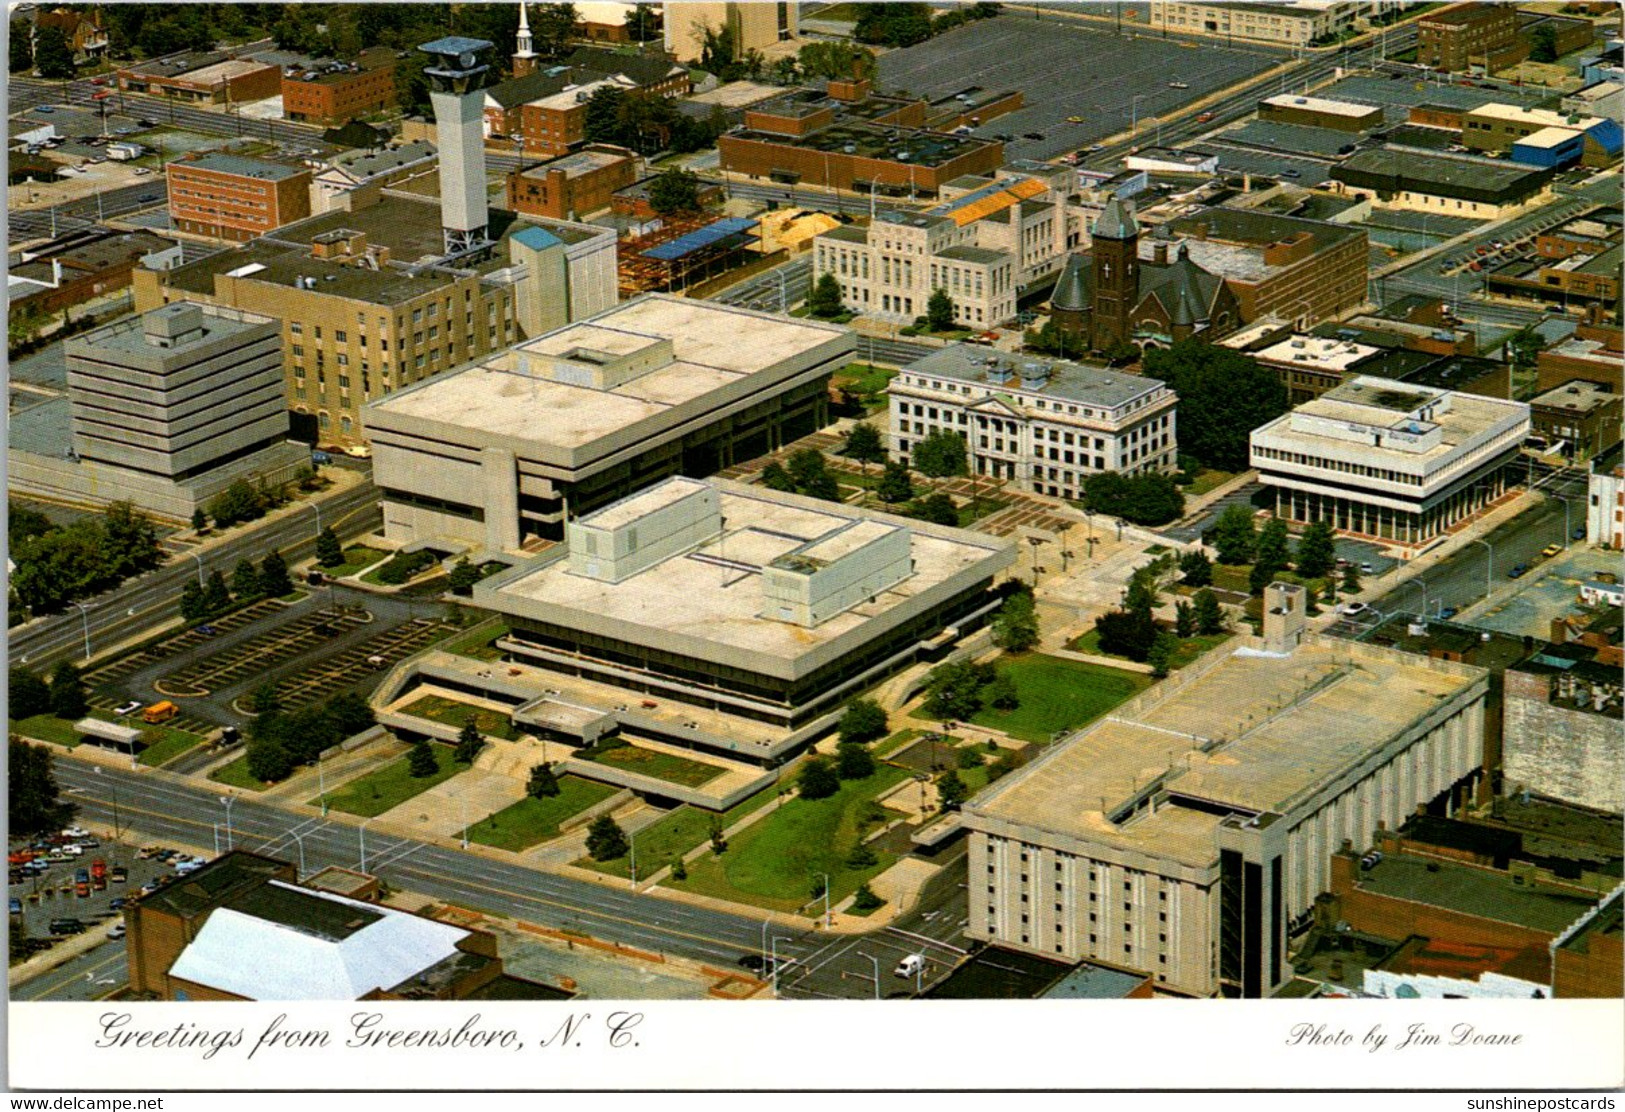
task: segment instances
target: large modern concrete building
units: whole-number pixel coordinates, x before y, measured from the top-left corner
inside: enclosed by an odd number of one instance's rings
[[[1507,489],[1506,465],[1514,460],[1531,426],[1528,404],[1363,376],[1353,379],[1251,433],[1251,462],[1274,495],[1276,515],[1293,522],[1327,521],[1341,531],[1412,545],[1425,543],[1497,499]]]
[[[506,616],[511,632],[495,644],[516,663],[543,669],[548,690],[513,719],[525,727],[575,745],[612,730],[760,764],[774,764],[832,726],[848,699],[924,655],[944,652],[999,606],[990,590],[995,574],[1015,561],[1013,542],[732,482],[678,477],[570,522],[566,544],[476,585],[473,602]]]
[[[713,0],[682,0],[663,4],[664,45],[667,52],[684,63],[700,60],[707,31],[717,35],[726,32],[732,41],[735,58],[743,58],[749,50],[760,51],[796,37],[798,30],[798,4],[790,2],[741,2]]]
[[[908,365],[889,383],[890,448],[905,456],[927,435],[944,431],[960,434],[966,441],[973,474],[988,475],[1046,495],[1081,498],[1083,482],[1095,472],[1171,471],[1176,467],[1175,394],[1160,380],[1096,366],[1015,355],[963,344],[951,346]]]
[[[238,478],[284,481],[309,460],[305,449],[288,441],[288,419],[283,403],[277,323],[269,318],[231,310],[178,303],[66,340],[68,396],[24,412],[14,424],[8,457],[11,490],[79,502],[103,503],[123,499],[166,517],[182,519]],[[57,445],[42,444],[65,415],[72,433]]]
[[[1352,0],[1278,0],[1272,3],[1154,0],[1150,5],[1149,28],[1163,32],[1201,33],[1292,46],[1307,46],[1353,29],[1358,18],[1375,14],[1379,5]]]
[[[398,392],[369,406],[363,415],[375,453],[374,478],[383,495],[386,536],[404,543],[422,541],[503,551],[518,549],[530,535],[558,537],[566,521],[671,475],[701,476],[782,445],[827,423],[828,378],[850,358],[855,338],[843,328],[674,296],[651,294],[504,351],[459,373]]]
[[[1330,859],[1346,839],[1367,846],[1382,825],[1395,828],[1421,805],[1445,813],[1464,800],[1482,761],[1487,672],[1476,667],[1303,633],[1306,595],[1298,585],[1274,584],[1266,591],[1264,637],[1182,670],[982,793],[963,808],[968,829],[969,936],[1064,961],[1103,960],[1152,973],[1160,990],[1198,996],[1267,996],[1292,976],[1287,960],[1288,940],[1308,927],[1316,897],[1330,886]]]

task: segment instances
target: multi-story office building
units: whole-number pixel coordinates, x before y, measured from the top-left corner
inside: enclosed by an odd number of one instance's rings
[[[891,450],[906,456],[920,440],[934,432],[952,432],[964,437],[974,475],[988,475],[1052,497],[1079,498],[1086,478],[1098,472],[1172,471],[1176,468],[1175,394],[1159,380],[1094,366],[1013,355],[971,345],[953,345],[906,366],[888,385]]]
[[[700,60],[707,31],[717,34],[731,32],[735,58],[743,58],[750,50],[760,51],[796,37],[798,30],[797,4],[790,2],[714,2],[710,0],[681,0],[663,4],[664,45],[667,52],[683,63]]]
[[[311,171],[299,167],[225,154],[210,153],[191,159],[178,159],[166,165],[169,211],[173,227],[180,231],[243,243],[311,215]]]
[[[499,552],[517,550],[529,536],[559,537],[566,521],[672,475],[704,475],[783,445],[827,423],[829,377],[851,357],[855,338],[843,328],[667,295],[649,295],[503,351],[457,374],[401,391],[368,407],[364,416],[374,451],[375,481],[382,493],[386,536],[404,543],[435,541]]]
[[[177,303],[66,340],[67,397],[46,403],[14,425],[9,464],[12,489],[79,502],[103,503],[122,498],[166,517],[182,519],[238,478],[284,481],[309,460],[302,446],[288,442],[277,321],[231,309]],[[48,447],[38,441],[55,420],[68,442]]]
[[[1362,376],[1351,380],[1251,433],[1251,462],[1273,495],[1276,515],[1294,523],[1328,522],[1341,531],[1412,545],[1426,543],[1498,498],[1508,486],[1506,470],[1530,430],[1529,406],[1522,403]]]
[[[1264,635],[1178,672],[974,798],[962,811],[969,832],[969,936],[1055,960],[1102,960],[1152,973],[1160,990],[1197,996],[1267,996],[1293,975],[1286,959],[1289,940],[1308,925],[1317,896],[1330,884],[1330,857],[1348,839],[1365,846],[1382,826],[1395,828],[1423,804],[1443,812],[1465,803],[1482,762],[1487,673],[1481,668],[1303,632],[1306,594],[1301,586],[1274,583],[1264,594]]]
[[[1527,54],[1528,47],[1519,36],[1519,10],[1514,4],[1472,2],[1452,5],[1429,13],[1417,21],[1417,63],[1434,70],[1461,72],[1477,67],[1489,72],[1514,64]]]
[[[1083,211],[1067,204],[1066,193],[1033,176],[1001,176],[993,181],[973,176],[951,184],[965,190],[920,214],[886,211],[866,228],[845,225],[817,238],[813,254],[814,280],[831,273],[840,283],[844,306],[863,315],[904,322],[925,314],[932,292],[942,288],[952,299],[956,324],[986,329],[1015,317],[1018,297],[1031,286],[1059,271],[1067,253],[1085,242]]]
[[[283,71],[282,92],[284,117],[292,121],[333,124],[392,108],[397,102],[394,74],[396,53],[385,47],[376,47],[362,52],[354,62],[319,61],[291,67]]]
[[[643,161],[631,151],[610,145],[592,145],[554,161],[513,169],[506,177],[507,208],[526,215],[570,219],[609,207],[616,192],[634,184],[642,175]]]
[[[1214,2],[1186,2],[1182,0],[1152,0],[1148,23],[1152,29],[1164,32],[1202,33],[1284,45],[1305,46],[1355,28],[1356,19],[1375,13],[1377,5],[1349,0],[1279,0],[1273,3]]]
[[[1506,725],[1503,764],[1507,795],[1524,790],[1594,810],[1618,814],[1625,803],[1625,747],[1621,746],[1622,693],[1619,609],[1616,604],[1611,622],[1605,617],[1601,624],[1611,626],[1611,638],[1601,633],[1586,633],[1581,641],[1548,645],[1540,653],[1508,669],[1503,682]]]

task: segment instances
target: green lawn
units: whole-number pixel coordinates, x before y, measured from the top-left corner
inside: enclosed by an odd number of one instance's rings
[[[402,712],[461,729],[471,714],[481,734],[513,741],[518,735],[507,714],[431,693],[402,708]]]
[[[71,748],[81,743],[81,737],[73,727],[73,723],[56,717],[48,713],[17,720],[9,720],[9,730],[29,739],[51,743]]]
[[[592,759],[598,763],[690,787],[697,787],[717,778],[725,771],[722,767],[698,762],[675,754],[625,745],[591,753]]]
[[[247,756],[245,754],[209,774],[209,778],[214,781],[251,791],[264,791],[272,785],[256,778],[248,771]]]
[[[1074,730],[1094,720],[1151,684],[1150,677],[1096,664],[1066,660],[1037,653],[1030,653],[998,660],[999,671],[1012,677],[1021,704],[1011,712],[985,707],[971,719],[977,724],[1002,731],[1015,738],[1046,744],[1057,732]],[[922,710],[915,710],[911,717],[930,719]]]
[[[466,833],[470,840],[504,850],[521,851],[558,835],[560,824],[576,814],[612,795],[618,788],[567,775],[559,778],[560,795],[541,799],[528,797],[470,826]]]
[[[836,22],[856,22],[860,13],[860,7],[858,3],[845,2],[831,5],[819,9],[803,18]]]
[[[327,796],[329,808],[365,817],[374,817],[439,784],[467,768],[453,760],[449,747],[431,743],[430,748],[438,764],[435,775],[418,778],[411,775],[408,756],[403,756],[380,769],[351,781]],[[309,806],[321,806],[319,797],[308,801]]]
[[[643,875],[649,875],[709,840],[712,822],[716,821],[725,830],[775,798],[778,786],[772,785],[719,814],[685,804],[673,810],[649,826],[637,832],[635,839]],[[604,862],[595,861],[589,857],[575,863],[580,866],[623,878],[630,877],[630,856]]]
[[[922,735],[925,731],[913,728],[905,728],[894,733],[888,737],[874,743],[871,747],[871,751],[876,758],[884,758],[902,749],[916,738]]]
[[[508,634],[509,628],[505,622],[499,620],[480,624],[441,646],[441,651],[462,655],[489,662],[501,661],[501,652],[493,647],[494,641]]]
[[[1233,634],[1225,632],[1211,635],[1199,635],[1180,641],[1178,647],[1170,661],[1170,667],[1176,670],[1191,663],[1213,648],[1229,639]],[[1075,651],[1094,655],[1115,656],[1119,654],[1106,653],[1100,648],[1098,632],[1092,629],[1070,643],[1068,647]]]
[[[837,390],[848,389],[861,396],[876,395],[884,391],[889,382],[898,372],[896,368],[874,365],[864,362],[854,362],[847,365],[833,376],[832,383]]]
[[[150,766],[159,766],[181,755],[204,741],[201,735],[165,726],[147,727],[143,732],[147,734],[158,734],[162,735],[159,739],[146,747],[138,756],[139,763]]]
[[[1214,588],[1246,594],[1250,593],[1250,565],[1225,565],[1215,564],[1212,569],[1212,584]]]
[[[331,567],[319,567],[321,571],[329,577],[338,578],[352,575],[386,558],[390,554],[385,551],[361,545],[353,545],[343,549],[344,563]]]
[[[1236,473],[1204,468],[1198,471],[1190,484],[1183,488],[1184,492],[1187,496],[1196,497],[1206,494],[1234,478]]]
[[[862,869],[849,869],[845,860],[866,832],[886,816],[886,810],[873,802],[874,797],[910,776],[908,770],[884,764],[862,781],[844,781],[835,796],[812,801],[795,798],[735,836],[723,854],[703,857],[691,864],[687,881],[664,880],[665,886],[794,913],[810,902],[812,889],[820,874],[829,874],[831,904],[837,903],[895,861],[895,855],[877,851],[877,863]]]

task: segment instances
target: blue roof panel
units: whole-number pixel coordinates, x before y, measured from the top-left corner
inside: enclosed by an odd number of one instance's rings
[[[663,261],[675,261],[699,250],[713,245],[733,235],[739,234],[756,225],[757,220],[749,218],[724,218],[702,228],[642,252],[642,257]]]

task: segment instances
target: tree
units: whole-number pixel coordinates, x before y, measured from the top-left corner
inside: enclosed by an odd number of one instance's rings
[[[797,488],[795,480],[776,460],[768,463],[761,473],[761,483],[769,489],[785,492],[795,492]]]
[[[825,273],[818,278],[811,289],[808,300],[808,309],[812,315],[822,318],[834,317],[842,312],[843,308],[841,288],[837,278],[831,273]]]
[[[1197,630],[1197,623],[1194,609],[1189,602],[1181,601],[1176,604],[1175,634],[1181,640],[1187,639],[1195,635]]]
[[[475,721],[475,716],[471,713],[464,722],[459,732],[453,755],[454,761],[464,764],[472,764],[481,749],[485,746],[486,742]]]
[[[259,573],[252,561],[245,558],[239,561],[234,570],[231,581],[231,592],[240,599],[246,600],[258,597],[261,593],[261,587]]]
[[[841,80],[854,79],[872,79],[876,73],[876,58],[873,52],[843,40],[807,42],[798,50],[797,59],[799,67],[808,78],[820,78]]]
[[[1039,629],[1034,599],[1030,592],[1018,591],[1005,600],[993,622],[992,629],[992,638],[995,645],[1011,653],[1025,652],[1039,642]]]
[[[550,761],[535,766],[531,769],[527,783],[527,793],[530,797],[539,799],[558,796],[560,789]]]
[[[255,687],[246,700],[247,709],[253,713],[262,716],[275,714],[283,708],[279,690],[274,681],[267,681]]]
[[[968,787],[953,768],[941,773],[936,782],[940,808],[945,811],[956,810],[969,795]]]
[[[218,526],[224,528],[242,522],[254,520],[263,515],[265,508],[260,493],[245,480],[239,478],[207,505],[208,514]]]
[[[373,725],[375,721],[374,713],[364,697],[357,692],[351,691],[336,696],[325,705],[324,712],[332,722],[340,740],[351,737]]]
[[[8,697],[7,716],[12,719],[24,719],[49,712],[52,704],[50,686],[29,669],[13,667],[8,674]]]
[[[180,615],[187,622],[201,621],[208,616],[208,608],[203,589],[196,580],[188,578],[183,584],[179,604]]]
[[[1020,704],[1019,694],[1013,680],[1008,674],[1001,672],[984,688],[984,698],[989,705],[1001,711],[1010,711],[1018,708]]]
[[[208,525],[208,520],[207,516],[202,508],[198,507],[193,510],[190,523],[194,532],[200,533],[206,530]]]
[[[1202,635],[1211,635],[1223,632],[1226,627],[1225,616],[1216,596],[1211,589],[1205,588],[1197,592],[1194,598],[1195,615],[1198,632]]]
[[[840,780],[854,780],[865,779],[875,771],[875,762],[868,749],[864,745],[853,743],[842,743],[837,748],[836,775]]]
[[[448,585],[453,593],[465,596],[471,594],[472,587],[480,580],[481,576],[478,569],[469,563],[466,557],[461,557],[453,567],[448,578]]]
[[[424,778],[436,775],[439,771],[439,763],[428,741],[421,737],[411,743],[408,754],[408,771],[413,778]]]
[[[1533,367],[1544,348],[1544,340],[1532,325],[1526,325],[1507,339],[1506,346],[1510,360],[1515,370],[1523,371]]]
[[[1089,510],[1123,518],[1137,524],[1160,525],[1177,519],[1183,512],[1184,496],[1171,476],[1149,470],[1128,477],[1116,472],[1108,471],[1089,475],[1084,482],[1084,503]]]
[[[914,446],[912,457],[914,469],[929,478],[944,478],[966,475],[966,442],[960,434],[946,430],[938,430],[928,434]]]
[[[586,845],[590,856],[597,861],[607,861],[626,856],[630,848],[625,833],[610,815],[605,814],[594,820],[590,826]]]
[[[150,570],[162,563],[163,555],[156,528],[150,518],[127,501],[115,501],[106,507],[102,523],[107,556],[112,565],[110,573],[122,579]]]
[[[1529,39],[1531,47],[1529,58],[1532,62],[1543,63],[1555,62],[1558,57],[1556,30],[1549,24],[1539,24],[1530,32]]]
[[[1358,593],[1362,588],[1359,569],[1357,565],[1351,562],[1345,566],[1342,578],[1341,588],[1344,593],[1351,594]]]
[[[812,448],[804,448],[792,454],[787,461],[787,470],[798,492],[809,497],[832,501],[840,501],[839,487],[835,477],[829,473],[822,453]]]
[[[931,330],[938,332],[951,330],[954,326],[954,305],[951,297],[945,288],[939,287],[932,292],[927,303],[927,321]]]
[[[632,41],[641,43],[655,38],[658,34],[656,13],[650,4],[640,2],[624,14],[623,21],[628,30],[628,34]]]
[[[701,69],[727,80],[731,78],[735,69],[737,48],[733,30],[726,26],[719,29],[707,25],[700,29],[700,57],[696,65]]]
[[[574,36],[579,17],[573,3],[542,3],[534,6],[530,19],[533,41],[537,53],[546,59],[555,60],[563,56],[569,43]],[[504,27],[508,23],[504,17]]]
[[[11,501],[8,505],[8,533],[11,545],[14,547],[23,541],[52,532],[58,527],[43,513]]]
[[[913,505],[911,510],[912,516],[924,521],[940,525],[955,526],[959,523],[958,509],[951,497],[938,491],[917,500]]]
[[[206,616],[220,614],[231,606],[232,599],[223,574],[216,569],[210,572],[203,590],[203,604]]]
[[[1155,622],[1148,614],[1118,609],[1106,612],[1096,619],[1095,627],[1101,651],[1142,662],[1146,660],[1158,631]]]
[[[847,431],[840,454],[865,464],[877,462],[885,459],[886,454],[880,432],[873,426],[862,421],[851,426]]]
[[[84,717],[88,711],[88,701],[85,687],[79,671],[71,662],[63,661],[56,666],[49,684],[51,712],[57,717],[67,720],[74,720]]]
[[[932,34],[932,9],[926,3],[866,3],[859,6],[859,14],[852,33],[855,40],[861,43],[900,47],[910,46],[929,39]]]
[[[1180,450],[1197,458],[1205,467],[1238,472],[1249,466],[1248,436],[1253,430],[1288,411],[1288,392],[1275,373],[1241,352],[1193,339],[1179,341],[1168,348],[1153,348],[1144,354],[1145,374],[1165,381],[1179,396],[1177,422]]]
[[[922,707],[930,717],[943,721],[970,719],[982,706],[981,690],[991,679],[990,670],[966,660],[948,662],[937,666],[928,674],[925,685],[926,698]]]
[[[1178,646],[1177,640],[1165,631],[1155,636],[1147,654],[1147,662],[1151,665],[1153,678],[1163,678],[1168,675],[1172,658]]]
[[[907,463],[899,459],[887,461],[874,491],[883,503],[896,504],[908,501],[915,495]]]
[[[884,905],[886,901],[875,894],[868,882],[863,882],[854,894],[851,907],[854,911],[863,912],[870,912]]]
[[[1226,565],[1238,565],[1252,562],[1257,541],[1257,536],[1252,514],[1244,505],[1230,504],[1220,515],[1210,533],[1210,542],[1217,551],[1218,563]]]
[[[31,37],[25,33],[17,33],[15,29],[10,36],[9,49],[8,70],[12,73],[27,73],[33,69],[33,55]]]
[[[317,563],[324,567],[332,567],[342,565],[344,561],[343,547],[332,527],[323,527],[317,538],[315,552]]]
[[[658,214],[665,216],[697,213],[700,209],[699,178],[694,172],[672,166],[658,174],[648,183],[647,194],[650,207]]]
[[[33,45],[34,66],[40,77],[48,79],[72,79],[76,73],[72,49],[63,30],[56,26],[46,26],[38,30]]]
[[[1212,563],[1202,550],[1194,549],[1182,554],[1179,561],[1179,568],[1182,582],[1186,585],[1199,588],[1212,583]]]
[[[31,744],[12,734],[8,750],[8,832],[13,837],[25,837],[59,830],[71,821],[76,811],[75,805],[63,800],[54,775],[53,756],[46,746]]]
[[[247,748],[246,761],[249,773],[256,779],[269,783],[285,779],[297,766],[298,762],[293,754],[280,739],[267,737],[253,741]]]
[[[808,800],[815,800],[833,796],[839,789],[839,777],[828,759],[823,757],[812,757],[801,769],[797,781],[801,798]]]
[[[841,743],[863,743],[877,739],[885,735],[887,728],[887,714],[877,701],[867,698],[858,698],[849,703],[837,727]]]
[[[1132,575],[1125,593],[1123,608],[1130,613],[1151,619],[1161,600],[1157,587],[1156,574],[1152,565],[1139,569]]]
[[[274,598],[289,594],[294,590],[285,561],[274,548],[263,559],[260,566],[260,587],[263,593]]]
[[[1328,522],[1316,522],[1309,525],[1296,546],[1295,561],[1297,573],[1304,578],[1315,579],[1325,577],[1335,565],[1335,533]]]
[[[1271,517],[1260,532],[1249,582],[1252,592],[1257,595],[1289,564],[1289,547],[1287,527],[1283,518]]]

